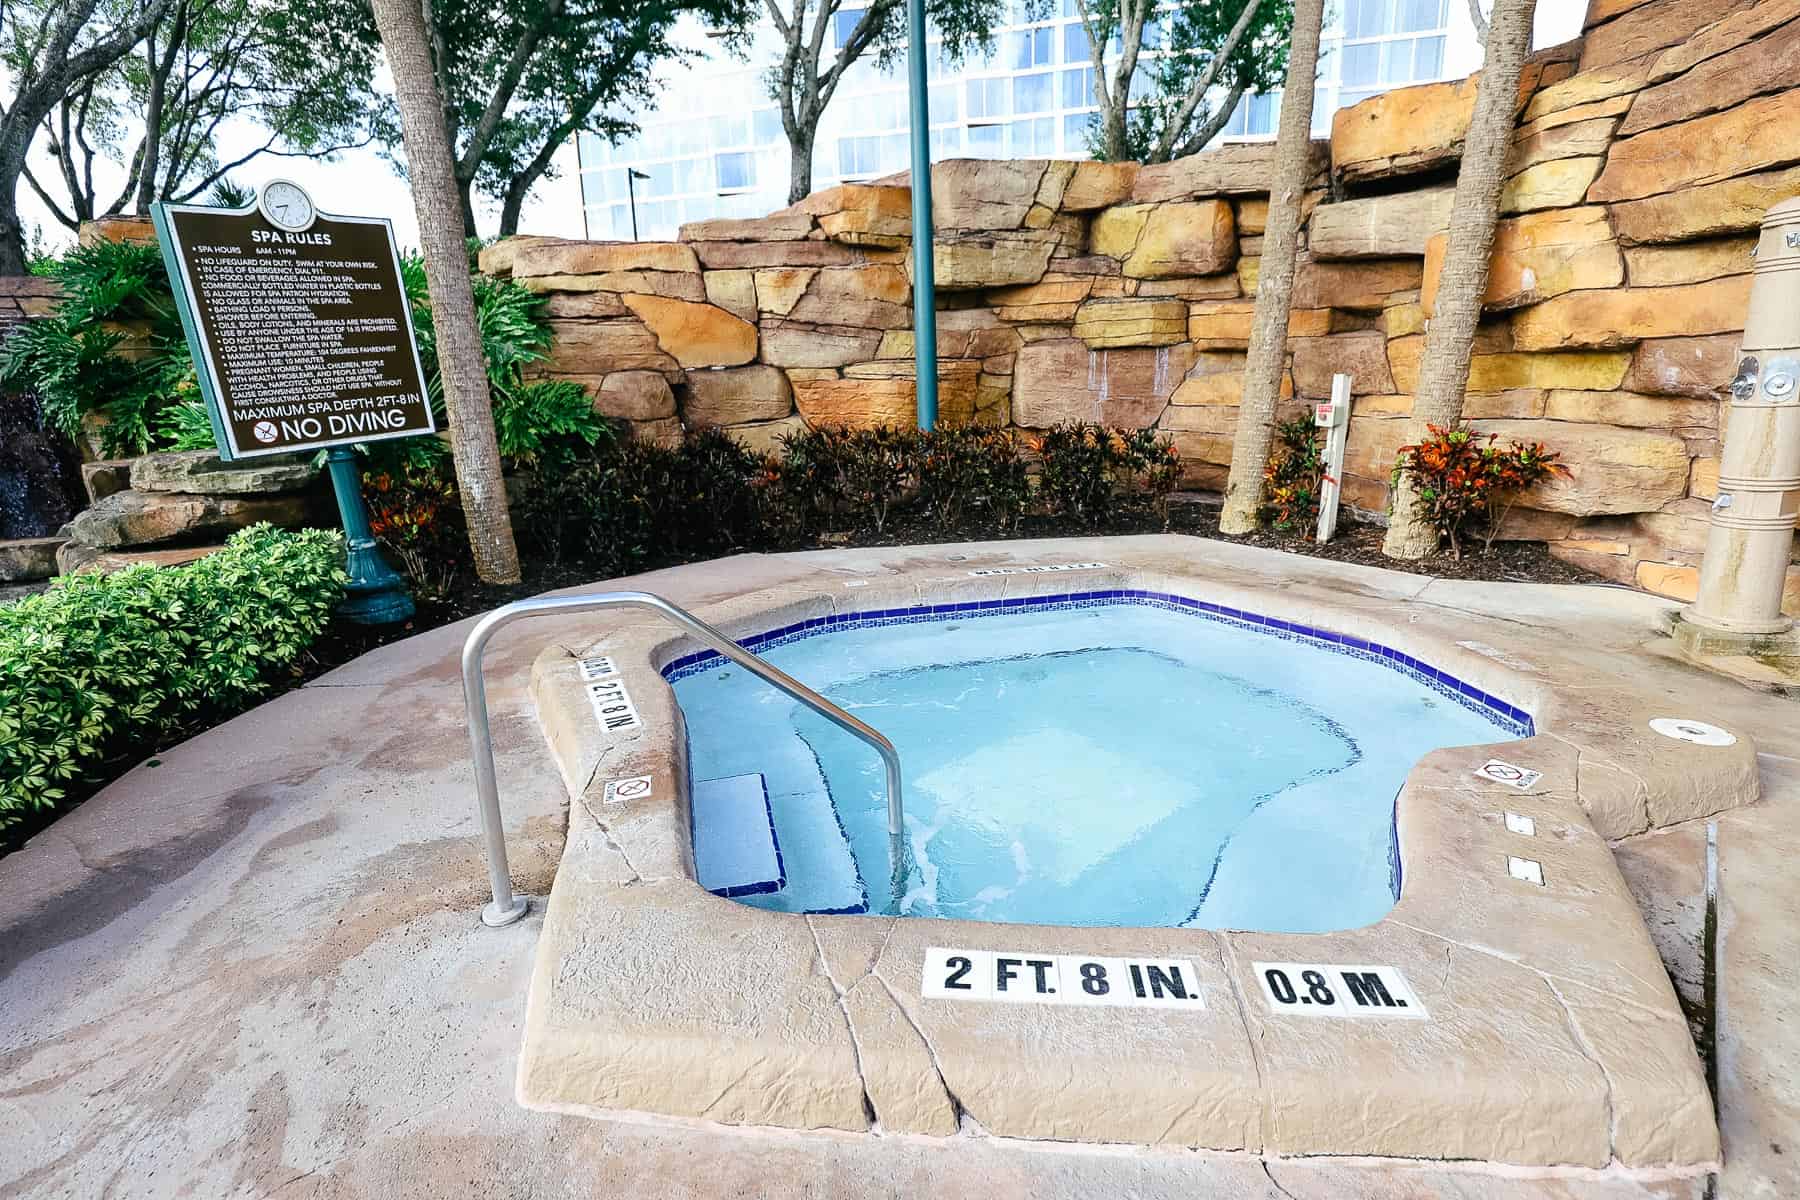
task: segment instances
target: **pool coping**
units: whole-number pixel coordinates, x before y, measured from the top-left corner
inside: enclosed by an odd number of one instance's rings
[[[686,816],[685,729],[663,673],[692,647],[664,625],[597,620],[592,644],[548,647],[534,663],[532,688],[549,742],[577,804],[538,950],[519,1071],[519,1099],[531,1107],[590,1113],[644,1112],[742,1125],[947,1136],[972,1125],[1008,1137],[1286,1154],[1341,1154],[1692,1171],[1716,1162],[1719,1142],[1703,1074],[1672,989],[1606,840],[1754,799],[1754,744],[1698,748],[1649,733],[1647,715],[1603,688],[1515,671],[1479,646],[1410,627],[1391,611],[1298,588],[1269,590],[1235,579],[1202,556],[1128,546],[1100,539],[1079,583],[1027,543],[893,550],[882,570],[854,578],[828,574],[721,598],[697,612],[733,636],[825,627],[850,612],[1127,589],[1180,597],[1384,646],[1536,718],[1537,734],[1523,740],[1432,753],[1414,766],[1395,806],[1406,879],[1398,904],[1380,923],[1343,933],[1292,935],[1173,929],[1086,929],[862,916],[803,916],[758,910],[707,894],[693,880]],[[1188,959],[1199,970],[1204,1007],[1196,1012],[925,999],[920,976],[929,948]],[[1383,964],[1399,968],[1431,1019],[1339,1021],[1271,1009],[1252,963]],[[602,733],[580,664],[601,654],[628,688],[637,724]],[[1493,757],[1542,773],[1526,791],[1474,774]],[[648,795],[609,803],[607,784],[648,777]],[[1511,857],[1539,863],[1542,886],[1509,875]],[[1536,823],[1529,839],[1507,829],[1506,814]]]

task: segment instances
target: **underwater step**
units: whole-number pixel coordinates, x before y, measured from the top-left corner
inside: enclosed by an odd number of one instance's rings
[[[692,788],[693,841],[696,873],[702,886],[718,896],[733,897],[772,893],[785,887],[786,878],[763,774],[753,773],[699,781]]]

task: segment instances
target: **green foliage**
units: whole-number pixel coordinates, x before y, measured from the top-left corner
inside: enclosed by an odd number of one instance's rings
[[[1570,474],[1557,452],[1549,452],[1543,444],[1513,441],[1507,448],[1496,445],[1498,435],[1483,435],[1467,427],[1448,428],[1428,424],[1428,436],[1422,442],[1400,448],[1393,474],[1395,486],[1405,476],[1417,491],[1423,514],[1442,542],[1448,541],[1454,558],[1460,558],[1462,537],[1476,528],[1484,533],[1484,551],[1490,548],[1508,510],[1527,489],[1549,479]]]
[[[748,0],[440,0],[424,10],[458,178],[466,194],[476,190],[502,203],[502,234],[533,182],[549,173],[553,154],[580,131],[614,139],[637,129],[626,114],[656,107],[656,72],[663,63],[694,56],[676,30],[689,19],[737,44],[757,8]],[[281,6],[295,26],[306,31],[300,44],[324,43],[357,57],[379,54],[380,42],[369,6],[330,0],[295,0]],[[391,152],[402,143],[397,115],[389,105],[377,123],[377,139]]]
[[[1107,48],[1102,106],[1128,104],[1122,145],[1106,145],[1102,113],[1091,128],[1089,150],[1098,158],[1158,163],[1200,151],[1227,121],[1241,96],[1270,93],[1284,86],[1293,21],[1293,0],[1088,0],[1082,19],[1091,43]],[[1217,62],[1248,2],[1257,6],[1242,37],[1223,62]],[[1052,15],[1050,0],[1029,0],[1028,11],[1038,18]],[[1122,78],[1126,55],[1136,59],[1134,78]],[[1141,30],[1135,46],[1123,45],[1134,27]]]
[[[495,390],[493,409],[499,451],[505,459],[524,468],[540,466],[547,457],[572,453],[576,444],[592,447],[612,430],[593,408],[593,402],[582,385],[570,380],[540,380],[527,382],[505,391]]]
[[[72,249],[51,272],[65,293],[51,316],[17,324],[7,342],[0,383],[35,391],[50,425],[72,441],[79,436],[85,416],[98,415],[103,451],[116,456],[139,454],[153,447],[164,410],[197,399],[197,384],[160,254],[155,246],[103,241]]]
[[[153,439],[158,449],[174,451],[204,450],[216,448],[216,440],[209,414],[202,399],[195,399],[169,405],[161,411],[152,430]]]
[[[785,493],[808,509],[809,525],[825,529],[872,528],[878,535],[884,530],[891,507],[906,494],[915,474],[920,439],[916,430],[883,427],[874,429],[813,428],[784,438],[780,480]]]
[[[1030,474],[1019,435],[1012,430],[980,426],[951,426],[921,434],[916,471],[920,504],[939,527],[954,530],[978,519],[1002,531],[1015,530],[1030,501]]]
[[[159,17],[115,60],[95,62],[69,76],[42,126],[53,133],[42,146],[58,169],[36,173],[36,182],[62,191],[41,190],[41,196],[59,221],[70,228],[153,200],[194,201],[227,180],[227,173],[265,154],[318,158],[367,141],[373,115],[384,104],[373,92],[374,56],[326,54],[311,30],[298,29],[283,5],[257,0],[165,0]],[[258,140],[220,157],[219,127],[232,124],[255,130]],[[147,6],[110,3],[100,6],[119,15]],[[21,49],[0,38],[6,60],[14,61]],[[247,199],[218,200],[237,208]],[[110,179],[124,177],[114,191]],[[103,193],[96,179],[109,181]]]
[[[34,810],[55,808],[66,796],[68,785],[86,777],[110,758],[143,747],[194,720],[236,712],[265,691],[279,672],[293,664],[325,626],[345,583],[342,541],[336,533],[314,530],[290,534],[265,525],[240,532],[219,552],[181,568],[134,567],[111,575],[81,574],[61,578],[53,589],[0,608],[0,830]]]
[[[1062,424],[1044,432],[1033,446],[1041,456],[1040,493],[1050,511],[1090,525],[1109,513],[1146,502],[1165,520],[1167,497],[1179,481],[1179,456],[1173,444],[1152,430],[1116,429],[1094,424]]]
[[[443,460],[399,462],[363,472],[362,489],[369,511],[371,531],[408,579],[416,595],[429,601],[445,597],[468,558],[463,518],[449,461]]]
[[[1263,497],[1257,516],[1263,525],[1283,533],[1298,532],[1309,539],[1316,529],[1324,477],[1323,441],[1311,416],[1304,416],[1276,425],[1276,446],[1265,469]]]

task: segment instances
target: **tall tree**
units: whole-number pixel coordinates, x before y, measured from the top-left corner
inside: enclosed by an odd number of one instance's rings
[[[440,372],[449,420],[456,475],[477,575],[487,583],[513,583],[521,578],[493,421],[485,362],[475,315],[467,244],[445,116],[447,106],[438,84],[420,0],[370,0],[394,84],[431,303]]]
[[[27,267],[25,237],[17,206],[18,186],[40,125],[79,80],[103,70],[131,52],[166,12],[173,0],[111,0],[103,7],[100,0],[13,0],[0,6],[0,68],[7,77],[6,92],[0,106],[0,275],[24,274]]]
[[[257,157],[325,157],[370,140],[379,104],[372,91],[376,55],[369,46],[334,46],[314,57],[312,30],[295,28],[285,5],[266,0],[174,0],[132,53],[79,81],[42,123],[42,142],[57,171],[54,180],[40,180],[28,164],[24,178],[59,221],[72,229],[87,220],[131,210],[143,214],[155,200],[189,201]],[[255,127],[259,136],[240,152],[226,158],[219,154],[219,132],[228,120]],[[126,172],[110,203],[102,197],[94,166],[105,160]]]
[[[1428,325],[1412,413],[1413,441],[1426,434],[1426,425],[1453,426],[1461,421],[1474,336],[1480,319],[1505,174],[1505,165],[1518,109],[1519,80],[1530,45],[1536,0],[1494,0],[1486,43],[1486,58],[1478,79],[1476,99],[1460,165],[1449,224],[1448,239],[1433,312]],[[1423,559],[1437,548],[1437,532],[1424,517],[1416,489],[1404,474],[1394,488],[1390,526],[1382,548],[1389,558]]]
[[[871,52],[879,66],[892,66],[905,50],[906,0],[870,0],[847,5],[844,0],[818,0],[809,17],[809,0],[765,0],[763,1],[782,42],[782,57],[769,73],[769,88],[779,110],[790,149],[789,203],[796,203],[811,192],[815,141],[819,122],[847,71]],[[943,53],[953,62],[974,49],[991,46],[991,31],[1003,13],[1006,0],[926,0],[926,17],[942,38]]]
[[[681,18],[696,17],[731,47],[743,39],[754,0],[427,0],[421,5],[430,63],[442,100],[442,117],[451,149],[454,187],[466,232],[476,235],[474,197],[479,193],[501,204],[499,234],[515,233],[530,189],[552,172],[555,153],[582,131],[613,139],[636,129],[623,112],[656,99],[655,68],[662,62],[691,55],[671,38]],[[365,37],[375,37],[363,6],[343,0],[293,0],[320,20],[347,31],[362,23]]]
[[[1291,0],[1145,0],[1075,0],[1088,41],[1094,75],[1094,101],[1101,111],[1089,145],[1096,158],[1160,163],[1198,151],[1223,129],[1245,94],[1271,90],[1283,77],[1296,10]],[[1109,49],[1116,55],[1108,66]]]
[[[1296,0],[1292,14],[1292,40],[1281,107],[1262,259],[1229,475],[1220,525],[1223,532],[1241,535],[1255,529],[1287,353],[1287,337],[1304,193],[1311,163],[1311,129],[1317,61],[1323,14],[1323,0]]]

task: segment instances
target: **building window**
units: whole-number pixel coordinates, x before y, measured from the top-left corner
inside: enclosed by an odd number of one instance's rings
[[[712,117],[709,122],[710,148],[745,144],[748,140],[745,117],[741,114],[727,114]]]
[[[1010,80],[1004,77],[989,79],[972,79],[967,81],[965,87],[967,115],[971,118],[1002,117],[1010,115],[1009,92]]]
[[[1013,32],[1007,35],[1009,65],[1014,69],[1025,70],[1054,63],[1055,45],[1054,31],[1046,27]]]
[[[881,172],[881,144],[883,140],[880,136],[842,137],[838,141],[839,176],[846,178],[865,178],[877,175]]]
[[[1091,62],[1092,56],[1092,46],[1085,27],[1080,21],[1063,27],[1064,49],[1063,61],[1068,63]]]
[[[865,9],[841,9],[833,16],[834,45],[840,49],[846,45],[863,16]]]
[[[969,125],[966,136],[966,152],[970,157],[987,158],[999,158],[1005,156],[1005,138],[1006,126],[999,124]]]
[[[1055,107],[1053,103],[1054,72],[1043,72],[1035,74],[1018,76],[1013,79],[1013,113],[1026,114],[1045,112]]]
[[[1247,96],[1241,99],[1228,122],[1220,131],[1221,137],[1236,138],[1257,138],[1274,136],[1278,120],[1280,92],[1266,95]]]
[[[755,186],[755,165],[753,155],[748,152],[718,153],[714,158],[718,190],[727,191],[751,188]]]
[[[1010,124],[1010,152],[1013,157],[1048,157],[1056,154],[1055,137],[1056,124],[1054,118],[1044,117],[1032,119],[1015,121]]]
[[[1081,108],[1096,105],[1093,70],[1090,66],[1078,68],[1065,68],[1061,73],[1061,105],[1065,108]]]
[[[954,83],[928,85],[928,100],[932,124],[958,121],[960,115],[961,89]]]
[[[785,135],[780,113],[776,108],[757,109],[753,114],[753,123],[754,145],[761,146],[774,144],[784,140]]]
[[[1069,114],[1063,118],[1063,143],[1062,150],[1064,154],[1090,153],[1093,127],[1096,119],[1095,114],[1087,113]]]
[[[1439,79],[1443,73],[1448,0],[1345,0],[1344,19],[1345,42],[1337,56],[1338,106],[1346,106],[1393,87]]]

